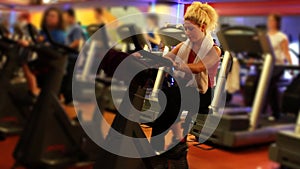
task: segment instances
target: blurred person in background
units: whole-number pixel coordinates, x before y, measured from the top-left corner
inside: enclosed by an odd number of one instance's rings
[[[268,16],[267,25],[267,32],[270,39],[271,44],[274,50],[275,57],[275,64],[292,64],[291,56],[289,52],[289,43],[287,35],[282,32],[281,31],[281,16],[277,14],[271,14]],[[280,69],[276,68],[278,69],[274,69],[269,88],[268,93],[268,100],[270,107],[271,105],[272,112],[272,116],[268,117],[270,121],[276,120],[280,118],[279,93],[277,83],[281,78],[284,72],[284,69]]]
[[[64,23],[62,11],[58,8],[54,7],[49,7],[51,8],[46,9],[46,11],[44,12],[41,24],[41,28],[42,28],[41,32],[42,38],[41,36],[40,41],[49,41],[47,38],[43,29],[47,29],[55,42],[62,44],[65,44],[65,40]]]
[[[94,15],[97,23],[95,24],[98,24],[100,27],[107,23],[107,20],[104,16],[104,9],[100,7],[99,8],[95,8],[94,11]]]
[[[35,31],[32,33],[38,34],[38,32],[36,28],[30,21],[30,13],[26,12],[24,12],[20,14],[17,19],[17,23],[14,26],[15,31],[18,29],[23,35],[22,41],[19,43],[29,43],[32,41],[30,37],[30,34],[28,28],[31,27],[32,31]],[[24,73],[25,77],[26,77],[29,90],[29,94],[34,97],[36,97],[39,93],[39,89],[37,83],[36,77],[35,76],[31,71],[27,63],[24,63],[22,66]]]
[[[64,29],[63,16],[61,10],[55,7],[51,7],[45,10],[42,18],[41,25],[42,30],[41,30],[37,39],[38,42],[45,43],[49,43],[49,40],[46,35],[45,30],[46,29],[47,29],[52,37],[53,41],[54,41],[58,43],[63,44],[65,43],[65,34]],[[30,62],[30,66],[31,68],[30,70],[26,63],[24,66],[23,64],[23,68],[29,84],[30,91],[33,95],[37,95],[38,93],[38,87],[43,86],[45,81],[48,77],[46,76],[47,72],[51,71],[49,67],[45,66],[45,65],[49,64],[44,60],[35,61],[37,60]],[[31,42],[30,40],[21,40],[18,42],[24,46],[28,46]],[[67,65],[60,65],[64,67]]]
[[[78,23],[76,19],[76,15],[74,9],[69,9],[65,11],[64,12],[63,16],[64,18],[64,22],[66,26],[66,38],[65,43],[70,47],[74,49],[79,49],[80,41],[85,39],[84,34],[84,33],[81,27]]]
[[[151,13],[146,16],[147,30],[146,38],[150,43],[151,47],[153,51],[157,51],[159,50],[159,46],[161,43],[161,39],[157,32],[158,32],[159,28],[159,19],[158,15],[154,14],[155,13]]]
[[[74,9],[68,9],[64,11],[63,16],[66,27],[66,35],[65,44],[74,49],[79,50],[80,45],[85,38],[84,33],[81,27],[78,23],[76,19],[76,15]],[[61,91],[64,97],[66,106],[67,105],[72,105],[73,100],[72,97],[72,83],[73,73],[75,65],[78,55],[74,54],[72,54],[68,56],[68,61],[66,74],[64,77],[61,88]]]
[[[20,32],[24,34],[23,35],[28,37],[30,36],[27,27],[30,22],[30,14],[26,12],[21,13],[19,16],[18,16],[16,24],[14,26],[14,30],[17,30],[22,31]]]
[[[64,28],[63,17],[62,13],[60,9],[55,7],[48,7],[50,8],[46,9],[43,15],[41,23],[41,30],[37,39],[38,42],[49,44],[49,40],[46,35],[45,30],[46,29],[47,29],[52,37],[53,41],[57,42],[55,43],[65,44],[65,35]],[[37,61],[32,61],[30,64],[31,69],[33,73],[36,77],[37,83],[39,87],[43,86],[45,82],[48,77],[44,75],[51,71],[51,69],[50,68],[46,66],[48,61],[42,59]],[[27,41],[23,41],[21,42],[23,46],[27,46],[31,43]],[[66,65],[61,65],[62,67],[66,67]]]
[[[21,33],[23,37],[19,37],[23,39],[24,40],[32,41],[30,40],[32,40],[30,35],[29,28],[32,30],[33,35],[38,35],[38,29],[31,23],[30,14],[29,12],[23,12],[21,13],[20,13],[14,26],[14,33]]]

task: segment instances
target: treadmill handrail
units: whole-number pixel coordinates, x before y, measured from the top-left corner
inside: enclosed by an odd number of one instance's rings
[[[222,44],[224,51],[228,51],[236,53],[245,52],[251,52],[255,50],[252,49],[257,49],[254,51],[258,52],[262,52],[260,56],[263,57],[264,54],[268,54],[269,53],[274,57],[273,49],[270,44],[270,42],[267,35],[262,31],[249,27],[243,26],[235,26],[231,27],[228,27],[221,30],[217,33],[218,38],[220,42],[224,42]],[[249,41],[240,41],[241,44],[237,45],[233,43],[230,47],[231,43],[227,41],[228,37],[226,39],[226,36],[244,36],[241,38],[248,38]],[[252,40],[252,45],[246,45],[242,43],[244,43],[249,44],[247,43],[251,43]]]
[[[167,46],[170,47],[175,46],[180,43],[186,40],[187,38],[185,31],[183,27],[183,25],[172,25],[168,24],[168,25],[163,27],[158,30],[158,33],[161,38],[162,43]],[[174,37],[175,32],[168,32],[168,30],[176,30],[176,32],[177,38],[176,36]]]
[[[33,44],[37,44],[38,42],[35,35],[37,34],[34,32],[34,26],[31,24],[27,24],[26,28],[27,28],[28,31],[32,41],[35,43]]]
[[[300,134],[300,110],[299,110],[297,119],[295,128],[295,132],[296,134]]]
[[[250,27],[240,26],[235,26],[233,27],[229,27],[222,30],[217,33],[218,38],[224,49],[226,51],[232,56],[234,57],[236,54],[246,52],[259,52],[261,57],[264,61],[258,85],[256,92],[254,101],[252,107],[253,107],[252,112],[250,116],[250,130],[252,131],[257,128],[258,119],[259,115],[263,110],[263,103],[267,93],[267,88],[269,85],[272,74],[275,61],[275,56],[268,36],[264,33],[255,29]],[[221,64],[226,68],[231,65],[227,64]],[[221,94],[215,91],[215,97]],[[225,86],[224,80],[220,85]],[[227,72],[224,76],[228,76]],[[218,92],[223,92],[222,90]],[[216,87],[218,87],[218,83]]]
[[[159,56],[156,55],[151,53],[144,50],[143,50],[139,51],[139,52],[143,57],[148,58],[152,60],[155,60],[161,64],[168,67],[172,67],[173,65],[173,64],[170,60],[163,57]]]
[[[275,64],[274,66],[275,68],[279,68],[291,70],[300,70],[300,65],[296,65],[284,64]],[[257,65],[258,66],[263,65],[263,61],[248,61],[244,59],[238,59],[240,63],[245,64]]]
[[[126,35],[123,37],[121,36],[123,42],[127,43],[128,40],[133,42],[135,48],[133,52],[139,51],[144,49],[144,46],[147,45],[150,50],[149,41],[144,38],[146,37],[142,37],[140,36],[144,36],[143,33],[136,25],[132,24],[124,24],[117,28],[117,31],[119,35]],[[128,32],[126,31],[124,32],[123,30],[126,28],[128,28]],[[129,35],[128,36],[128,37],[125,36]]]

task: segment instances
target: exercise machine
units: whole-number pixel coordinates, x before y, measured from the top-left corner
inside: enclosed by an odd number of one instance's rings
[[[168,24],[167,25],[159,29],[158,33],[160,37],[162,42],[165,46],[165,49],[167,46],[168,50],[166,51],[170,51],[172,48],[173,47],[182,42],[186,40],[187,38],[186,34],[185,33],[185,29],[184,31],[183,25],[177,24],[178,25]]]
[[[30,168],[62,168],[74,164],[75,162],[87,160],[90,158],[88,152],[83,151],[86,141],[86,136],[79,124],[74,121],[69,119],[61,105],[58,96],[62,79],[64,74],[65,65],[67,61],[67,55],[70,53],[79,53],[77,51],[57,43],[53,41],[51,36],[47,29],[44,30],[52,46],[47,46],[37,43],[28,47],[39,55],[37,61],[42,60],[50,70],[42,75],[47,77],[42,85],[40,94],[35,103],[28,119],[28,121],[14,151],[13,155],[16,161],[13,167],[24,166]],[[36,42],[33,36],[34,42]]]
[[[281,131],[277,134],[276,141],[275,143],[270,146],[269,152],[269,156],[271,160],[279,163],[282,165],[282,168],[295,168],[295,169],[300,167],[299,159],[300,157],[300,143],[299,145],[300,137],[300,118],[299,95],[298,95],[294,93],[294,97],[289,96],[289,101],[297,102],[297,105],[291,105],[294,106],[293,109],[297,109],[299,110],[298,117],[295,127],[295,131]],[[299,86],[299,76],[297,80],[298,84],[297,85]]]
[[[131,151],[136,152],[141,155],[145,153],[151,155],[156,157],[153,158],[133,158],[120,156],[108,151],[103,149],[99,154],[99,156],[95,164],[94,168],[113,169],[130,168],[133,169],[151,169],[155,168],[155,162],[157,157],[156,154],[143,131],[140,125],[140,123],[132,121],[123,115],[117,112],[116,117],[115,117],[107,136],[103,140],[104,144],[111,145],[118,145],[118,149],[125,149],[125,147],[123,146],[130,147]],[[140,51],[143,57],[150,59],[145,62],[141,60],[132,59],[131,61],[132,65],[130,65],[132,69],[136,69],[140,70],[147,69],[138,75],[136,75],[134,80],[130,82],[132,88],[130,87],[127,89],[129,94],[130,103],[135,107],[131,108],[125,100],[128,99],[124,95],[123,101],[120,106],[120,110],[128,112],[128,116],[132,118],[132,116],[136,110],[142,111],[143,110],[148,110],[145,106],[145,102],[149,101],[152,105],[156,101],[152,98],[147,101],[146,92],[148,87],[147,82],[150,78],[150,81],[155,81],[154,87],[157,81],[158,83],[158,88],[164,78],[164,73],[160,75],[158,72],[156,78],[153,79],[153,71],[157,73],[157,70],[149,69],[147,71],[148,66],[145,66],[145,64],[155,65],[156,64],[160,64],[161,66],[172,67],[172,63],[166,59],[161,58],[154,54],[144,51]],[[116,137],[113,133],[117,132],[125,137],[138,138],[142,140],[132,143],[128,142],[129,140]],[[148,111],[148,113],[154,112],[154,116],[159,109],[155,106],[151,106],[151,110]],[[122,143],[128,143],[128,145],[122,145]],[[168,160],[164,157],[166,162]],[[143,116],[142,114],[138,116]],[[141,117],[136,117],[139,119]],[[126,83],[129,83],[127,80]],[[98,134],[98,136],[102,134]],[[121,142],[120,144],[117,143]]]
[[[3,89],[0,93],[0,132],[2,136],[6,136],[18,134],[22,131],[29,113],[30,109],[34,102],[34,96],[28,92],[28,87],[22,68],[22,64],[28,60],[33,54],[31,51],[25,48],[18,44],[17,40],[22,38],[25,36],[20,32],[15,31],[14,38],[10,39],[6,37],[5,32],[0,31],[0,43],[1,57],[5,60],[2,67],[0,71],[0,88]]]
[[[215,89],[214,97],[211,106],[211,112],[207,115],[199,115],[192,129],[191,133],[197,137],[198,137],[200,142],[210,142],[214,144],[229,147],[239,147],[265,143],[271,142],[275,140],[276,132],[284,130],[293,130],[294,125],[290,124],[283,124],[262,126],[259,122],[259,115],[262,113],[267,91],[274,66],[274,55],[268,37],[263,33],[255,29],[247,27],[229,27],[218,32],[218,36],[219,40],[222,45],[225,52],[220,72],[218,76],[217,85]],[[250,114],[244,113],[231,113],[229,112],[223,113],[224,108],[220,100],[225,98],[220,98],[224,92],[226,79],[232,61],[232,57],[242,56],[250,53],[258,53],[262,60],[264,60],[260,77],[255,97]]]
[[[300,100],[300,96],[299,94],[300,90],[299,86],[300,82],[300,75],[298,74],[284,92],[283,96],[282,109],[284,113],[292,113],[297,114],[298,112],[298,117],[296,123],[294,131],[282,131],[278,133],[276,138],[276,142],[271,145],[269,151],[269,158],[273,161],[277,162],[281,164],[281,168],[300,168],[300,161],[299,163],[300,155],[300,118],[300,105],[299,107]],[[288,66],[285,68],[292,70],[300,70],[300,65],[296,66]]]
[[[126,62],[128,63],[124,68],[122,65],[118,66],[124,59],[124,54],[120,53],[116,55],[104,56],[100,55],[100,57],[104,57],[101,63],[103,67],[100,66],[105,73],[107,75],[111,77],[117,67],[121,69],[120,71],[122,75],[118,74],[111,79],[112,83],[107,82],[107,85],[112,85],[117,83],[112,81],[121,81],[130,86],[124,93],[128,93],[129,95],[130,103],[126,102],[126,96],[128,95],[123,96],[121,104],[118,106],[122,111],[128,112],[128,116],[133,115],[136,110],[140,110],[137,118],[143,121],[152,121],[159,112],[158,102],[157,98],[152,97],[152,94],[163,85],[165,70],[172,67],[172,63],[168,60],[161,57],[156,53],[152,53],[142,50],[141,44],[136,44],[144,41],[144,38],[135,32],[135,28],[131,25],[123,25],[122,28],[125,34],[131,36],[126,36],[127,42],[136,42],[131,44],[136,48],[132,51],[139,51],[143,57],[138,59],[133,57],[126,57]],[[116,145],[115,149],[122,149],[131,147],[133,152],[137,151],[139,153],[148,153],[156,157],[156,153],[147,139],[140,125],[142,123],[135,122],[129,119],[115,110],[116,115],[107,135],[100,131],[96,132],[94,136],[89,136],[96,140],[101,141],[103,144]],[[94,168],[109,169],[129,168],[144,169],[154,169],[156,159],[161,157],[147,158],[133,158],[120,156],[103,149],[99,152],[99,156],[96,161]],[[122,135],[133,138],[140,138],[144,141],[132,143],[127,146],[122,144],[128,143],[126,141],[118,137],[114,137],[114,131]],[[86,66],[80,74],[80,79],[90,79],[90,70],[91,66]],[[101,121],[100,113],[95,110],[94,115],[94,123],[99,126],[97,121]],[[143,70],[146,69],[135,76],[135,77],[132,81],[126,77],[130,77],[132,73],[139,72],[133,70]],[[86,97],[82,94],[75,95],[75,100],[79,100]],[[92,54],[87,59],[86,65],[92,64]],[[103,110],[102,106],[106,107],[97,99],[100,110]],[[148,98],[147,91],[151,88],[152,92]],[[147,103],[151,103],[151,110],[147,107]],[[114,89],[110,89],[114,92],[119,94],[120,92]],[[131,103],[134,107],[133,109],[127,104]],[[86,126],[87,129],[91,130],[93,129]],[[167,163],[166,155],[164,161]],[[114,52],[109,51],[112,55]],[[95,36],[100,33],[98,31]],[[131,69],[127,69],[129,65]],[[81,85],[82,81],[77,85]],[[77,84],[74,84],[76,89]],[[97,45],[98,48],[101,45]],[[105,51],[105,48],[101,50]],[[119,145],[118,142],[122,142]]]
[[[16,161],[14,167],[23,166],[30,168],[62,168],[79,164],[89,165],[92,164],[98,154],[99,147],[86,135],[82,128],[87,126],[100,129],[99,119],[95,116],[91,122],[81,123],[82,127],[79,125],[78,120],[71,120],[68,118],[57,97],[63,75],[66,56],[70,53],[79,53],[61,44],[58,44],[53,41],[47,29],[43,29],[53,47],[43,46],[43,44],[36,44],[30,47],[38,53],[39,57],[46,57],[43,59],[48,59],[46,63],[50,63],[51,70],[45,75],[48,77],[41,89],[41,93],[34,107],[27,125],[14,152],[14,157]],[[73,77],[76,82],[75,84],[83,84],[87,86],[87,88],[81,88],[80,92],[80,96],[83,96],[90,92],[95,92],[88,89],[93,89],[93,86],[89,85],[91,80],[97,80],[98,78],[89,75],[90,68],[93,67],[94,62],[93,57],[101,57],[101,52],[97,49],[101,48],[108,49],[108,43],[99,43],[93,40],[88,42],[90,46],[90,48],[83,68],[76,72],[76,77]],[[82,121],[82,112],[78,112],[78,119]],[[89,97],[82,100],[75,100],[75,104],[80,101],[88,101]],[[100,79],[101,83],[108,83],[104,80]],[[106,37],[104,33],[101,37],[101,39],[105,42],[102,38]],[[96,87],[96,91],[103,89]],[[105,69],[113,66],[104,67]]]
[[[117,32],[120,37],[121,40],[122,38],[122,42],[124,45],[122,51],[128,53],[133,53],[140,50],[143,50],[146,45],[150,50],[149,45],[149,44],[144,37],[143,33],[142,33],[141,29],[134,24],[124,24],[117,28]],[[132,35],[137,35],[135,36],[130,36]]]

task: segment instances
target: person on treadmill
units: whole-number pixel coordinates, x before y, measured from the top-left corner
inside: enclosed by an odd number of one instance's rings
[[[26,44],[31,42],[30,35],[28,28],[30,25],[33,30],[36,34],[38,32],[36,28],[30,21],[30,13],[24,12],[18,16],[18,18],[17,22],[14,26],[15,29],[19,29],[23,34],[23,38],[19,41],[21,44],[24,43]],[[35,76],[31,71],[27,63],[25,63],[21,65],[27,82],[30,96],[31,96],[34,98],[36,98],[37,97],[39,93],[39,89],[37,85],[36,77]]]
[[[71,48],[78,50],[80,46],[80,42],[85,39],[83,30],[82,30],[81,26],[77,23],[75,11],[72,9],[66,9],[63,14],[66,27],[67,26],[65,43]],[[73,73],[75,65],[78,55],[76,54],[70,54],[68,57],[68,61],[66,74],[64,77],[61,88],[61,91],[64,97],[66,106],[67,105],[71,105],[73,100],[72,97],[72,83]]]
[[[51,35],[54,41],[61,44],[65,44],[65,34],[64,29],[63,18],[61,10],[55,7],[51,7],[47,9],[46,10],[42,18],[41,27],[42,28],[47,28]],[[42,75],[50,71],[48,67],[45,66],[47,61],[34,61],[30,63],[30,67],[34,69],[30,70],[26,63],[23,67],[23,68],[25,72],[25,76],[28,76],[29,84],[30,91],[35,95],[38,95],[38,91],[37,87],[43,86],[44,81],[49,77],[44,76]],[[49,41],[46,36],[45,31],[41,30],[37,39],[38,42],[42,43],[49,44]],[[20,40],[19,43],[24,46],[28,46],[32,42],[28,40]],[[60,66],[64,66],[66,65],[62,65]]]
[[[99,27],[100,27],[106,24],[107,22],[107,20],[104,16],[104,9],[100,7],[96,8],[94,10],[94,16],[96,20],[97,23],[95,23],[99,25]]]
[[[17,29],[19,29],[23,34],[23,39],[28,39],[26,38],[30,37],[29,33],[27,28],[28,24],[32,24],[30,22],[30,14],[26,12],[21,13],[18,17],[17,20],[17,21],[14,26],[15,31]]]
[[[78,23],[76,19],[76,14],[74,10],[75,9],[70,8],[70,9],[65,10],[63,14],[64,22],[67,28],[66,31],[66,40],[65,38],[66,44],[71,48],[79,50],[80,41],[81,40],[85,39],[84,34],[84,33],[81,27]]]
[[[146,16],[147,27],[147,31],[146,38],[150,43],[151,47],[153,51],[159,51],[159,45],[161,44],[161,40],[160,37],[157,32],[159,28],[158,24],[159,20],[158,16],[156,14],[152,13]]]
[[[52,37],[54,41],[61,44],[65,44],[65,29],[64,24],[62,11],[58,8],[54,7],[49,7],[44,13],[41,24],[41,28],[47,28]],[[42,30],[40,31],[41,35],[39,38],[40,41],[44,41],[45,42],[49,41],[46,36],[44,31]]]
[[[289,52],[289,43],[287,35],[280,31],[281,27],[281,16],[277,14],[271,14],[268,16],[267,27],[267,32],[270,39],[271,44],[274,50],[275,57],[275,64],[285,64],[287,63],[292,64],[291,56]],[[271,107],[272,111],[272,116],[268,117],[271,122],[280,118],[279,95],[278,86],[277,88],[277,83],[283,75],[284,71],[283,69],[275,69],[271,80],[268,92],[268,102]]]
[[[189,82],[186,86],[192,91],[199,92],[200,101],[200,105],[198,113],[206,114],[209,113],[209,108],[212,98],[212,90],[215,85],[215,80],[219,63],[221,52],[220,48],[216,46],[210,33],[217,27],[218,15],[214,8],[206,3],[204,4],[200,2],[193,2],[188,8],[184,16],[184,26],[188,39],[185,41],[179,44],[170,52],[164,56],[172,61],[176,69],[190,75],[191,71],[195,81]],[[178,122],[173,125],[169,123],[176,121],[171,118],[179,113],[175,111],[180,107],[181,99],[180,95],[178,96],[171,96],[173,99],[167,99],[167,104],[163,113],[156,121],[160,125],[152,127],[152,137],[160,134],[166,130],[172,125],[173,137],[173,142],[176,143],[181,142],[174,147],[174,148],[170,150],[168,156],[171,157],[171,154],[179,154],[178,150],[181,152],[182,156],[186,156],[187,145],[185,136],[189,131],[182,132],[180,123]],[[167,92],[167,98],[170,93],[174,95],[173,92]],[[185,125],[189,125],[187,121]]]

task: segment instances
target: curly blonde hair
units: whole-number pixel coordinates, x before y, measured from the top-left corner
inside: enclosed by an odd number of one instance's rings
[[[184,20],[187,20],[192,22],[200,26],[204,24],[205,25],[207,26],[207,30],[209,31],[213,31],[217,26],[218,22],[218,15],[215,9],[206,3],[197,2],[193,2],[187,9],[187,10],[184,16]]]

